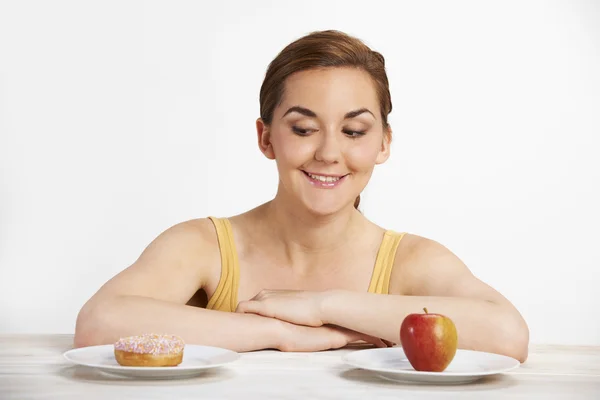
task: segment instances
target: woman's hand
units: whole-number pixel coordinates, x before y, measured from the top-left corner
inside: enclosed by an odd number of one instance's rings
[[[394,344],[384,340],[338,326],[328,325],[322,318],[322,304],[327,294],[326,292],[291,291],[279,290],[263,290],[250,300],[240,302],[235,312],[254,314],[279,320],[281,328],[278,333],[277,348],[282,351],[300,352],[305,351],[320,351],[340,348],[354,342],[362,341],[380,347],[387,347]]]
[[[325,325],[317,327],[302,326],[280,321],[281,327],[278,337],[277,346],[278,350],[286,352],[311,352],[322,351],[341,348],[351,343],[362,341],[380,347],[388,347],[394,345],[384,340],[344,328],[335,326]]]
[[[313,327],[319,327],[326,323],[322,317],[322,305],[327,293],[325,292],[291,291],[283,290],[263,290],[250,300],[240,302],[237,307],[236,312],[245,313],[250,313],[273,318],[288,322],[297,325],[301,325]]]

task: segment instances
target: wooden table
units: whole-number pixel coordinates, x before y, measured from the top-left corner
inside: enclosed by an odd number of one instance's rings
[[[532,346],[528,361],[512,372],[465,385],[453,386],[439,386],[404,384],[382,380],[370,372],[349,367],[341,362],[340,357],[355,348],[315,353],[285,353],[274,351],[264,351],[242,354],[241,359],[216,372],[208,371],[205,375],[181,380],[149,381],[114,378],[85,367],[71,365],[61,355],[72,346],[72,335],[0,335],[0,399],[85,399],[246,399],[444,399],[449,398],[472,399],[600,399],[600,347]]]

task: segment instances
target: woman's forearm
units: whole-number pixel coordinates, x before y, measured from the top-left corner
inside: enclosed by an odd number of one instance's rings
[[[423,313],[424,306],[431,313],[442,314],[452,319],[458,331],[458,348],[484,351],[507,355],[524,362],[528,352],[528,330],[521,318],[508,308],[488,301],[468,298],[388,295],[342,291],[335,290],[328,293],[324,298],[322,310],[324,323],[341,326],[400,344],[400,326],[407,315],[413,313]]]
[[[74,342],[76,347],[114,343],[121,337],[149,333],[178,334],[187,344],[197,344],[221,347],[240,352],[272,348],[277,348],[278,322],[271,319],[255,315],[222,312],[166,302],[154,299],[136,296],[120,296],[86,305],[78,315]]]

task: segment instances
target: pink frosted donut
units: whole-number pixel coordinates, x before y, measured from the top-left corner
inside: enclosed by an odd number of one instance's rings
[[[114,345],[114,351],[115,357],[118,363],[123,366],[138,366],[151,367],[174,366],[178,365],[182,362],[183,356],[183,352],[185,345],[183,340],[179,337],[175,335],[153,334],[142,334],[144,335],[132,336],[119,339]]]

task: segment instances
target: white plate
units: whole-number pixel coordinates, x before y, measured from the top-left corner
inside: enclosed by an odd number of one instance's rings
[[[114,357],[114,345],[103,345],[80,348],[71,350],[64,353],[64,357],[73,363],[97,369],[105,373],[122,376],[139,378],[168,379],[188,377],[202,374],[206,370],[222,366],[237,360],[241,356],[237,353],[226,349],[216,347],[196,345],[185,345],[182,363],[177,366],[169,367],[132,367],[119,365]]]
[[[405,355],[401,347],[386,348],[360,350],[347,354],[342,358],[345,363],[355,367],[372,371],[382,378],[395,381],[415,383],[450,384],[459,384],[472,382],[487,376],[504,373],[519,367],[521,362],[513,358],[496,354],[458,349],[452,361],[444,372],[423,372],[414,370]]]

